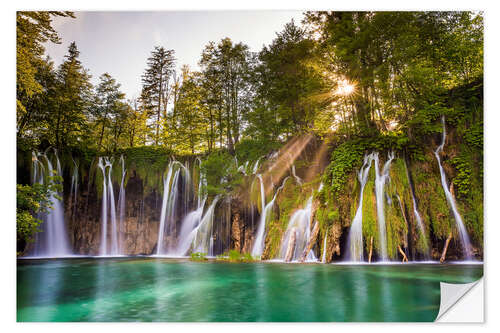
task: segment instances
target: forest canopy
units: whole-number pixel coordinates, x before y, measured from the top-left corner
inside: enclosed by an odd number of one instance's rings
[[[44,42],[61,43],[60,39],[51,22],[56,16],[75,18],[72,12],[18,12],[16,20],[17,48],[17,143],[31,147],[42,145],[65,149],[76,148],[108,153],[131,147],[150,146],[162,147],[179,154],[202,153],[223,149],[234,155],[235,148],[249,140],[272,145],[299,134],[310,133],[323,137],[335,135],[337,139],[391,135],[408,142],[417,140],[434,126],[428,119],[443,111],[441,100],[448,90],[483,79],[483,13],[467,12],[305,12],[303,22],[288,22],[270,44],[254,52],[242,41],[234,41],[228,38],[208,42],[200,52],[199,70],[195,71],[177,61],[174,50],[165,45],[152,46],[150,57],[144,61],[141,96],[135,99],[128,99],[120,89],[120,83],[108,73],[101,73],[97,86],[91,84],[89,71],[80,60],[80,51],[75,42],[71,43],[62,63],[56,67],[51,59],[45,56]]]

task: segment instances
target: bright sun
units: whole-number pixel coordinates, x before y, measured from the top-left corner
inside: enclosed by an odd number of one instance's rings
[[[335,93],[336,95],[343,96],[347,96],[351,95],[354,91],[355,89],[355,85],[351,83],[347,80],[343,80],[338,83],[337,91],[336,89]]]

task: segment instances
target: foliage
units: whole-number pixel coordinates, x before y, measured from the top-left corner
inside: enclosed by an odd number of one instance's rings
[[[43,56],[45,51],[43,44],[49,42],[56,43],[60,43],[60,39],[57,32],[51,25],[53,17],[74,17],[73,12],[63,12],[57,11],[47,12],[25,11],[18,11],[16,14],[16,93],[17,127],[18,135],[23,136],[28,128],[32,128],[33,124],[33,118],[37,116],[37,111],[33,104],[37,102],[44,93],[43,78],[39,74],[50,66],[48,61],[43,60]]]
[[[331,162],[327,168],[324,176],[325,178],[325,184],[329,184],[329,188],[334,194],[338,194],[342,189],[348,175],[352,170],[361,164],[365,148],[361,140],[357,140],[353,141],[348,141],[338,146],[332,153],[331,158]]]
[[[453,183],[456,187],[457,191],[460,196],[466,196],[469,191],[471,183],[472,169],[470,163],[471,159],[462,156],[458,156],[450,160],[451,164],[456,168],[457,172],[456,176],[453,179]]]
[[[61,185],[54,182],[62,178],[58,176],[50,177],[49,184],[41,184],[25,185],[17,184],[16,199],[17,208],[16,211],[17,233],[17,241],[33,242],[35,233],[40,232],[39,226],[42,222],[40,218],[36,217],[40,214],[46,213],[52,208],[51,195],[57,200],[61,199],[57,195],[57,191],[61,190]]]
[[[196,252],[194,252],[190,254],[190,259],[193,261],[205,261],[207,260],[206,255],[206,253]]]
[[[142,77],[142,81],[143,87],[141,97],[144,107],[154,119],[154,125],[155,129],[153,135],[155,144],[159,145],[160,136],[161,114],[166,114],[169,94],[169,81],[175,67],[175,50],[168,50],[161,46],[155,46],[155,47],[147,61],[148,66]]]
[[[217,260],[223,261],[236,262],[251,262],[255,260],[249,253],[240,253],[239,251],[235,250],[230,250],[218,256],[217,255]]]
[[[251,139],[249,138],[241,141],[235,146],[236,156],[240,164],[246,161],[255,161],[263,156],[267,155],[270,152],[277,149],[281,146],[281,143],[268,140]]]
[[[471,146],[477,149],[482,150],[483,146],[483,140],[484,142],[483,135],[483,121],[475,123],[464,133],[464,138],[466,143]]]
[[[236,163],[234,157],[224,150],[219,150],[208,155],[201,165],[201,169],[207,180],[207,193],[210,195],[215,195],[229,192],[242,182],[242,175],[238,172]]]

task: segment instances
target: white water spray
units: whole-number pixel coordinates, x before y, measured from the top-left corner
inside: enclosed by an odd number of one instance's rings
[[[376,179],[375,180],[376,197],[377,213],[377,218],[379,233],[379,246],[380,244],[379,254],[383,262],[388,260],[387,249],[386,230],[384,192],[386,183],[389,179],[389,170],[391,162],[394,158],[394,152],[389,153],[388,158],[383,167],[382,172],[380,172],[379,167],[379,163],[378,152],[373,154],[374,159]]]
[[[43,221],[41,227],[42,231],[36,234],[34,248],[32,252],[33,256],[56,257],[66,256],[72,254],[70,246],[64,218],[64,213],[63,192],[50,193],[49,199],[52,204],[47,213],[41,213],[38,217]],[[41,184],[48,183],[54,184],[54,180],[45,177],[58,176],[62,176],[60,163],[57,155],[57,151],[54,148],[54,155],[56,162],[57,173],[54,171],[52,163],[46,153],[32,153],[33,165],[33,182]],[[45,163],[37,158],[38,157],[44,157]],[[62,199],[56,198],[56,195]]]
[[[261,199],[262,207],[259,224],[256,236],[252,250],[251,254],[255,257],[261,256],[263,252],[265,243],[265,236],[266,222],[268,217],[272,211],[274,204],[276,198],[278,194],[283,188],[285,186],[286,182],[289,177],[285,178],[282,184],[276,191],[272,199],[269,203],[265,204],[265,195],[263,181],[261,176],[259,173],[258,177],[261,183]]]
[[[102,207],[101,216],[101,234],[100,255],[119,255],[118,240],[118,233],[116,217],[115,199],[112,181],[112,159],[105,157],[99,157],[98,162],[98,166],[101,170],[103,177]],[[111,243],[108,249],[108,223],[109,219],[111,223]]]
[[[324,242],[323,247],[322,259],[322,263],[326,263],[326,248],[327,244],[328,230],[327,230],[325,234]]]
[[[360,185],[360,193],[359,204],[354,218],[351,225],[348,238],[349,250],[349,261],[363,261],[363,246],[362,223],[363,196],[364,190],[368,177],[371,164],[374,158],[374,154],[373,153],[369,155],[365,155],[363,164],[361,168],[358,173],[358,178]]]
[[[283,240],[280,251],[280,259],[284,260],[288,249],[292,234],[295,233],[295,245],[293,249],[293,253],[291,257],[291,261],[298,260],[306,248],[308,242],[311,235],[311,228],[310,223],[312,211],[312,197],[311,195],[307,201],[306,205],[303,209],[299,209],[293,213],[289,221]],[[317,260],[312,250],[307,254],[306,261],[315,261]]]
[[[461,243],[464,253],[465,259],[470,260],[472,259],[472,251],[469,237],[461,216],[458,211],[455,200],[448,187],[445,173],[441,163],[439,153],[443,151],[443,146],[444,148],[446,138],[446,134],[445,117],[443,116],[441,120],[443,129],[443,132],[441,144],[438,146],[434,153],[436,158],[438,162],[440,173],[442,186],[448,203],[453,213],[456,223]]]

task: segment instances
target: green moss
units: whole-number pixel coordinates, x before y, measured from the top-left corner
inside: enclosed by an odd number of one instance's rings
[[[230,250],[218,256],[215,258],[219,261],[236,262],[251,262],[256,260],[248,253],[243,253],[243,254],[236,250]]]
[[[196,252],[192,253],[191,252],[190,259],[193,261],[205,261],[207,260],[206,255],[206,253]]]
[[[374,241],[374,249],[380,249],[380,240],[378,231],[377,220],[376,202],[375,191],[375,168],[372,166],[369,172],[369,176],[364,189],[363,196],[362,219],[363,217],[362,227],[363,233],[363,237],[365,244],[366,249],[369,250],[370,242],[370,238],[373,237]],[[351,221],[354,217],[354,214],[351,219]]]
[[[411,171],[414,176],[414,181],[415,195],[419,203],[419,211],[426,227],[430,227],[433,233],[437,238],[442,239],[447,238],[448,234],[451,230],[451,226],[452,219],[443,189],[442,189],[439,171],[437,168],[437,163],[434,159],[434,163],[414,163],[411,169]]]

